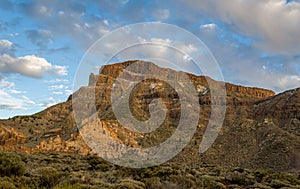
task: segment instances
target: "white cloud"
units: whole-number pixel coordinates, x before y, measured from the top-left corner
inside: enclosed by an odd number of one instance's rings
[[[189,0],[184,2],[186,2],[196,9],[200,10],[207,13],[213,17],[217,18],[231,26],[244,35],[256,37],[260,38],[256,43],[256,45],[270,52],[285,54],[300,54],[300,39],[299,35],[300,31],[300,3],[296,2],[292,2],[288,3],[284,0],[267,0],[261,1],[243,0],[245,1],[237,0],[226,1],[220,0],[205,1]]]
[[[69,88],[69,87],[62,84],[58,85],[52,85],[48,87],[48,90],[52,91],[60,89],[65,89]]]
[[[156,63],[160,66],[176,69],[180,68],[181,71],[186,71],[192,73],[195,71],[195,66],[191,60],[186,54],[190,55],[192,57],[191,53],[196,53],[199,49],[193,45],[193,41],[191,39],[183,41],[176,39],[179,36],[174,36],[170,35],[170,31],[166,30],[161,31],[157,26],[158,33],[160,31],[159,36],[153,35],[148,36],[144,34],[139,35],[139,33],[146,32],[142,29],[139,31],[126,31],[126,28],[122,33],[114,35],[114,38],[105,38],[104,42],[98,45],[91,49],[90,53],[96,56],[97,62],[93,59],[89,61],[93,63],[99,62],[99,60],[105,60],[110,57],[105,56],[118,52],[111,60],[111,62],[118,62],[126,60],[139,59],[150,61],[150,60]],[[129,46],[129,44],[137,44],[135,45]],[[159,60],[166,60],[169,62],[163,61]],[[103,53],[99,53],[100,50]],[[97,65],[95,63],[95,68]]]
[[[103,20],[103,23],[107,26],[109,26],[109,24],[108,20],[104,19],[106,20]]]
[[[64,95],[62,94],[68,95],[72,94],[73,91],[68,89],[69,87],[62,84],[58,84],[60,85],[52,85],[48,87],[48,88],[49,91],[53,91],[52,94],[57,95]]]
[[[0,89],[0,109],[17,110],[26,110],[26,108],[24,106],[24,102],[21,100],[12,96]]]
[[[19,35],[19,33],[11,33],[7,35],[10,37],[15,37]]]
[[[74,92],[72,90],[66,89],[62,91],[53,91],[52,94],[57,95],[63,95],[63,94],[67,95],[67,96],[72,94]]]
[[[33,55],[29,55],[21,57],[13,57],[9,55],[5,54],[4,54],[0,56],[0,72],[9,73],[19,73],[19,74],[31,77],[39,78],[48,73],[53,73],[59,75],[67,75],[66,67],[64,66],[53,65],[46,60],[46,59]]]
[[[23,102],[30,105],[34,105],[35,103],[35,102],[31,100],[27,97],[26,96],[22,96]]]
[[[53,74],[63,75],[67,75],[67,67],[65,66],[54,65],[51,67],[53,67],[51,72],[55,73]]]
[[[48,90],[54,90],[63,89],[67,87],[62,84],[58,85],[53,85],[48,87]]]
[[[13,94],[18,94],[27,93],[25,91],[21,91],[13,89],[12,89],[8,91],[10,92],[8,93]]]
[[[15,89],[7,90],[12,87],[9,87],[3,86],[1,87],[0,88],[0,109],[15,110],[26,110],[28,105],[32,105],[35,104],[34,102],[27,97],[26,96],[18,97],[12,96],[15,94],[20,94],[25,92],[14,90]],[[5,91],[8,90],[8,92]]]
[[[54,91],[53,94],[56,95],[62,95],[64,93],[60,91]]]
[[[7,40],[0,40],[0,49],[2,50],[6,50],[10,48],[13,44],[13,43]]]
[[[49,97],[47,101],[48,102],[46,102],[39,104],[38,105],[42,107],[49,107],[54,105],[58,103],[57,102],[53,97]]]
[[[26,93],[25,91],[20,91],[13,89],[15,85],[13,82],[10,82],[6,80],[6,78],[0,76],[0,109],[13,110],[27,110],[28,108],[28,106],[33,105],[36,103],[28,98],[29,97],[23,96],[18,96],[19,94]]]
[[[74,92],[71,90],[66,90],[64,91],[66,95],[70,95]]]
[[[276,55],[267,55],[263,59],[261,50],[246,43],[241,42],[236,40],[236,33],[233,33],[225,28],[218,27],[214,32],[209,32],[200,29],[198,35],[209,48],[214,55],[220,66],[225,79],[227,82],[254,87],[259,87],[271,89],[277,92],[281,92],[288,89],[299,87],[300,84],[295,77],[297,74],[297,65],[300,65],[299,59],[295,59],[288,56]]]
[[[6,78],[0,76],[0,89],[7,88],[11,88],[15,86],[16,85],[12,82],[7,81]]]
[[[69,80],[65,79],[55,79],[51,80],[46,80],[43,82],[48,83],[53,83],[51,84],[58,83],[69,83]]]
[[[5,53],[9,54],[13,54],[14,51],[13,44],[11,41],[4,39],[2,40],[0,40],[0,55]]]
[[[279,89],[295,88],[300,86],[300,76],[296,75],[284,75],[286,76],[276,77],[278,78],[277,81],[279,82],[276,82],[276,79],[274,84],[276,84]]]
[[[198,48],[196,47],[192,44],[186,44],[181,42],[177,42],[176,44],[175,42],[175,47],[181,50],[181,51],[187,53],[185,54],[190,54],[194,53],[198,51]]]
[[[41,15],[47,17],[51,16],[51,12],[49,11],[47,7],[43,6],[39,6],[41,7],[37,7],[37,12]]]
[[[209,23],[211,24],[205,24],[201,26],[200,25],[200,29],[207,30],[215,30],[217,27],[217,25],[213,23]]]
[[[151,38],[151,42],[160,44],[168,46],[168,44],[169,46],[172,41],[171,40],[167,38],[168,39],[155,38]]]
[[[249,80],[249,81],[255,84],[255,86],[259,86],[271,88],[278,92],[280,92],[290,89],[296,88],[300,86],[300,76],[296,75],[287,75],[280,73],[273,73],[265,71],[260,71],[262,72],[255,73],[251,76],[253,77],[254,75],[254,78],[250,78],[248,74],[247,76]],[[262,78],[262,80],[258,80],[257,78]]]
[[[232,60],[226,65],[228,73],[226,75],[226,80],[233,81],[234,83],[238,83],[244,85],[248,85],[258,87],[266,88],[274,90],[277,92],[281,92],[289,89],[296,88],[300,86],[300,76],[290,73],[292,72],[287,72],[270,67],[265,66],[264,68],[257,69],[262,62],[257,62],[257,58],[250,55],[244,57],[238,58],[239,54],[234,55],[234,54],[229,53],[226,55],[236,57],[236,60]]]

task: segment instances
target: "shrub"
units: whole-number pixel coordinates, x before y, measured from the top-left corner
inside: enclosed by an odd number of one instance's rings
[[[96,188],[89,185],[81,184],[77,183],[75,184],[70,184],[58,185],[53,188],[54,189],[91,189]]]
[[[14,153],[8,152],[0,152],[0,175],[3,176],[9,176],[13,175],[20,176],[24,174],[25,172],[25,163],[21,160],[20,156]]]
[[[145,188],[145,184],[142,182],[130,179],[125,179],[121,181],[121,182],[117,184],[112,188],[117,189],[143,189]]]
[[[3,181],[1,182],[0,183],[0,189],[17,189],[16,186],[12,183],[8,181]]]
[[[262,182],[263,179],[267,174],[268,173],[262,170],[258,170],[253,173],[253,174],[257,182]]]
[[[217,182],[213,179],[215,178],[208,175],[204,175],[202,176],[201,177],[201,181],[202,187],[206,188],[214,186],[216,183]]]
[[[51,167],[44,167],[46,168],[41,168],[38,172],[40,179],[40,186],[43,187],[51,188],[59,183],[61,178],[64,175],[60,172],[59,172],[55,169]]]
[[[274,188],[279,188],[288,187],[292,187],[292,186],[285,182],[280,180],[272,180],[272,182],[270,184],[271,187]]]
[[[170,182],[175,184],[180,188],[194,188],[196,184],[194,181],[194,178],[178,175],[171,175],[169,178]]]
[[[14,181],[12,178],[8,177],[0,177],[0,189],[14,189],[18,188],[18,185],[16,185],[20,183],[18,181]]]
[[[95,167],[99,164],[103,163],[104,162],[100,157],[96,156],[87,156],[87,161],[91,167],[91,169],[95,169]]]
[[[91,167],[89,168],[92,170],[97,170],[105,172],[110,170],[112,167],[111,165],[99,157],[97,156],[88,156],[87,159],[87,161]]]
[[[161,189],[165,188],[163,182],[162,184],[159,177],[153,177],[151,178],[146,178],[145,181],[146,188],[151,189]]]

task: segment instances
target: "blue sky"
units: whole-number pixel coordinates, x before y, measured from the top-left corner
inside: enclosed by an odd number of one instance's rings
[[[120,27],[140,22],[159,22],[173,24],[183,28],[194,34],[206,44],[213,53],[221,68],[225,81],[241,85],[267,88],[279,92],[300,86],[300,1],[268,0],[243,0],[209,0],[205,1],[189,0],[158,1],[136,0],[69,1],[45,0],[41,1],[1,0],[0,5],[0,118],[6,118],[14,116],[34,113],[59,102],[65,101],[72,92],[72,86],[74,75],[82,57],[88,48],[99,38]]]

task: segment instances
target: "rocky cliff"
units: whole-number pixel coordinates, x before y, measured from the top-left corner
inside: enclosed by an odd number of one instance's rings
[[[99,75],[91,74],[89,78],[89,86],[102,85],[100,84],[107,83],[112,84],[117,77],[124,71],[124,69],[134,63],[135,63],[134,71],[139,72],[142,70],[143,73],[147,72],[150,68],[158,75],[162,73],[168,69],[159,67],[154,64],[148,62],[146,67],[145,62],[141,61],[126,61],[128,62],[119,63],[111,65],[107,65],[100,69]],[[276,95],[274,91],[260,88],[247,87],[226,83],[226,90],[228,94],[233,94],[242,96],[247,97],[261,98],[265,98]],[[180,72],[170,72],[174,80],[180,81],[183,76],[181,75],[187,75],[190,79],[195,85],[201,85],[208,88],[207,79],[209,79],[213,85],[217,85],[218,83],[217,81],[213,81],[210,77],[198,76],[192,74]],[[141,66],[135,66],[140,64]],[[130,75],[127,76],[130,77]]]

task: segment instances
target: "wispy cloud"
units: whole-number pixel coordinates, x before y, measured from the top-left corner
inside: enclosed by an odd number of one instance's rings
[[[27,92],[25,91],[21,91],[13,89],[12,89],[8,91],[10,92],[8,93],[15,94],[22,94]]]
[[[44,107],[49,107],[54,105],[58,103],[57,102],[53,97],[49,97],[47,101],[43,103],[38,104],[39,106]]]
[[[68,88],[69,87],[62,85],[64,84],[59,84],[61,85],[53,85],[48,87],[48,90],[55,90]]]
[[[213,30],[217,29],[217,25],[215,23],[211,23],[209,24],[205,24],[200,26],[200,29],[205,30]]]
[[[40,47],[41,48],[45,48],[45,47],[53,42],[52,34],[51,31],[47,30],[28,30],[25,32],[28,39],[34,44]]]
[[[54,79],[50,80],[46,80],[43,82],[48,83],[52,83],[50,84],[59,83],[69,83],[69,80],[65,79]]]
[[[26,108],[24,106],[24,102],[21,100],[12,96],[0,89],[0,109],[15,110],[26,110]]]
[[[24,91],[20,91],[13,89],[15,85],[13,82],[10,82],[5,79],[7,78],[1,77],[0,78],[0,109],[13,110],[25,110],[27,109],[29,105],[31,105],[35,104],[34,101],[31,100],[27,97],[23,95],[24,96],[18,97],[20,96],[14,96],[20,94],[25,93]]]
[[[10,41],[5,39],[1,39],[3,40],[0,40],[0,55],[5,53],[8,54],[14,54],[15,50],[13,46],[13,43]]]
[[[168,19],[170,15],[170,13],[169,9],[158,9],[153,12],[153,16],[156,20],[161,21]]]

